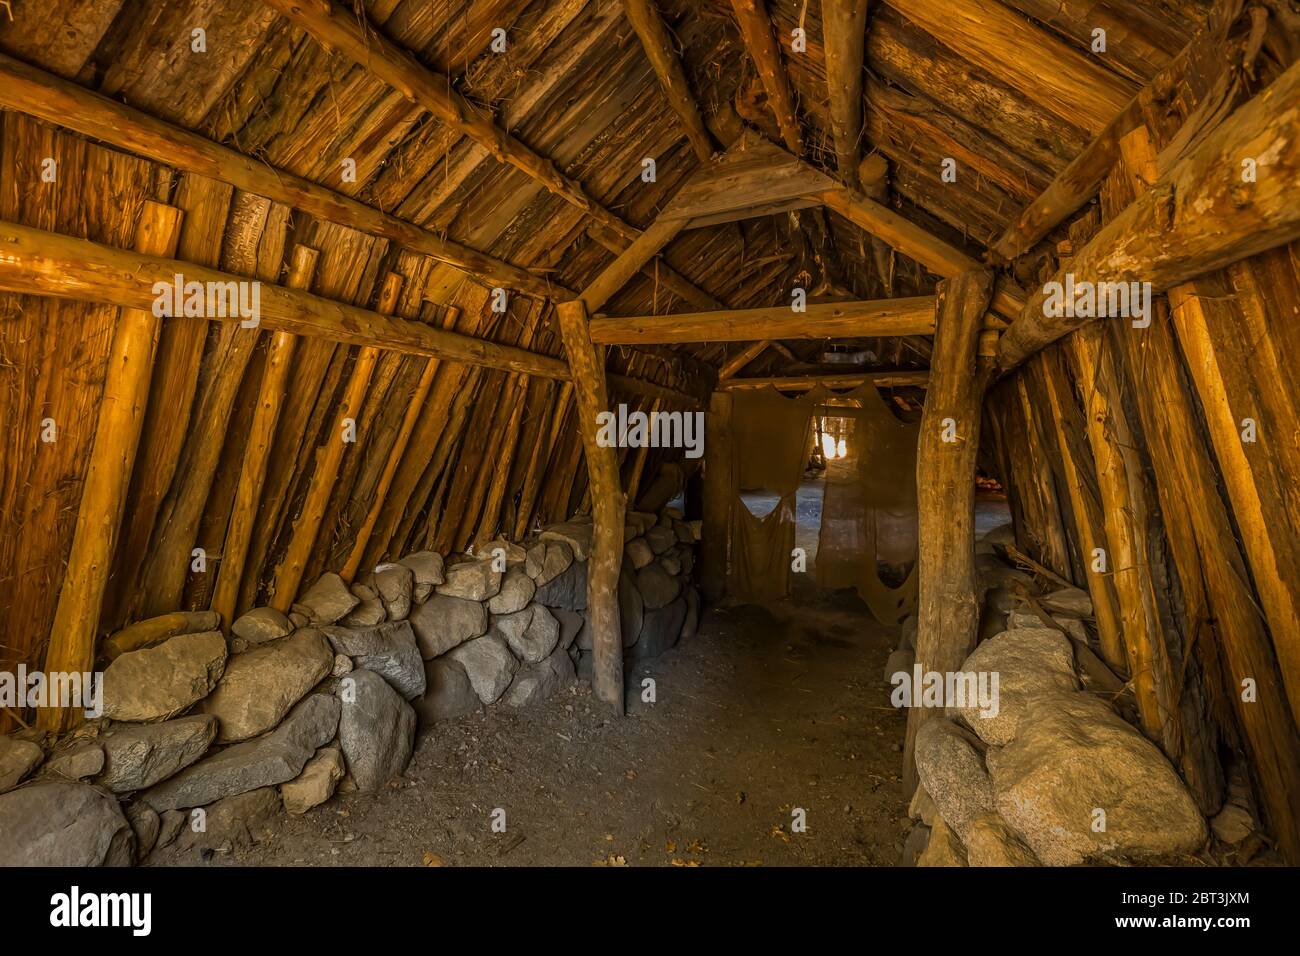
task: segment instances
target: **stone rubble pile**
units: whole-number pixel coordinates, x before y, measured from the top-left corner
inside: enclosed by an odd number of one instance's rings
[[[1160,749],[1118,713],[1099,683],[1096,641],[1087,625],[1093,611],[1087,592],[1072,587],[1039,594],[1033,576],[1002,561],[996,546],[1010,539],[1010,525],[985,534],[977,550],[977,567],[984,596],[980,642],[962,665],[962,672],[999,675],[996,714],[969,700],[961,707],[952,703],[923,723],[914,742],[918,785],[907,814],[916,824],[904,845],[903,864],[922,866],[1051,866],[1176,861],[1205,847],[1208,827],[1182,780]],[[885,677],[913,672],[917,626],[913,618],[904,624],[902,645],[890,655]],[[1241,840],[1252,827],[1250,821],[1231,830]],[[1048,613],[1045,621],[1033,605]]]
[[[467,555],[410,554],[349,585],[337,573],[324,573],[285,614],[270,607],[255,607],[230,624],[228,637],[214,612],[182,612],[135,624],[104,641],[103,715],[53,743],[33,729],[0,738],[0,865],[126,865],[194,850],[223,852],[256,841],[281,810],[300,815],[330,799],[337,790],[377,791],[406,770],[419,728],[495,705],[527,709],[592,672],[592,648],[587,616],[587,564],[592,535],[591,519],[574,518],[519,544],[496,540]],[[630,661],[653,657],[695,634],[701,602],[692,580],[697,528],[668,508],[661,515],[628,512],[624,563],[618,590],[623,646]]]

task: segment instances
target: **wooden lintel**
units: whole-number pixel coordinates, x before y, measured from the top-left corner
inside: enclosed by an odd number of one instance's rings
[[[599,344],[627,344],[750,341],[757,339],[809,339],[881,336],[930,335],[934,328],[934,296],[920,296],[881,300],[808,304],[804,312],[794,312],[789,305],[753,309],[624,318],[601,317],[590,321],[592,339]]]
[[[725,391],[747,390],[770,387],[780,391],[806,391],[818,387],[837,389],[856,388],[870,383],[880,388],[895,387],[927,387],[930,372],[923,370],[901,370],[857,374],[769,377],[731,378],[719,383],[718,389]]]

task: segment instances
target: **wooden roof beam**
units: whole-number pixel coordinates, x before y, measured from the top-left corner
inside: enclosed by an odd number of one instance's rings
[[[573,293],[514,265],[452,241],[303,178],[255,159],[0,53],[0,106],[27,114],[173,168],[217,180],[307,212],[322,219],[386,239],[446,263],[491,286],[501,286],[536,296],[558,299]]]
[[[156,298],[155,283],[172,284],[179,273],[186,282],[244,283],[252,280],[188,262],[141,254],[9,222],[0,222],[0,290],[93,302],[125,308],[152,310]],[[448,331],[319,297],[297,289],[262,282],[259,287],[261,325],[271,330],[325,338],[350,345],[373,346],[409,354],[431,356],[483,367],[504,369],[555,379],[569,379],[568,366],[561,359]],[[240,321],[236,315],[225,320]]]
[[[852,189],[837,189],[823,193],[820,197],[826,206],[938,275],[947,278],[953,278],[966,272],[983,268],[975,259],[885,206]],[[1014,284],[1004,280],[998,280],[991,305],[994,311],[1012,321],[1019,316],[1026,303],[1026,296]]]
[[[763,0],[731,0],[733,9],[743,42],[758,71],[785,144],[796,156],[803,153],[802,131],[795,108],[791,83],[781,58],[781,53]]]
[[[1027,252],[1039,241],[1096,195],[1106,177],[1120,158],[1119,143],[1130,132],[1144,123],[1143,105],[1164,102],[1186,72],[1188,65],[1224,45],[1230,24],[1212,21],[1205,23],[1188,44],[1160,70],[1069,164],[1037,198],[1026,207],[991,248],[991,252],[1001,261],[1010,261]]]
[[[1300,237],[1300,136],[1300,66],[1299,62],[1225,120],[1173,166],[1145,193],[1107,224],[1053,278],[1063,284],[1067,270],[1079,282],[1149,282],[1154,294]],[[1033,294],[1018,319],[1002,334],[997,361],[1002,370],[1013,368],[1050,343],[1096,319],[1092,317],[1047,316],[1044,309],[1045,291]],[[1256,181],[1242,181],[1242,159],[1248,157],[1256,161]]]
[[[809,339],[934,334],[935,300],[932,295],[884,300],[809,304],[804,312],[795,312],[787,305],[753,309],[627,318],[595,318],[591,320],[591,337],[596,344],[622,344],[749,341],[757,339]]]
[[[718,384],[718,389],[725,391],[747,390],[770,387],[780,391],[804,391],[819,387],[832,389],[855,388],[870,383],[880,388],[908,386],[926,388],[930,374],[925,370],[899,370],[891,371],[837,375],[791,376],[740,378],[731,378]]]
[[[770,345],[770,340],[761,340],[751,344],[724,362],[718,372],[718,378],[720,383],[734,376],[766,349]]]
[[[1110,71],[1022,15],[993,0],[885,0],[891,6],[943,44],[1002,81],[1065,122],[1098,134],[1123,110],[1137,90],[1135,85]]]
[[[858,169],[864,120],[863,73],[866,28],[869,0],[822,0],[823,37],[831,124],[840,179],[856,189],[860,187]]]
[[[714,153],[714,142],[708,131],[697,103],[691,92],[682,64],[676,54],[671,35],[653,0],[624,0],[624,9],[628,19],[637,35],[672,109],[681,120],[692,149],[701,160],[708,160]]]

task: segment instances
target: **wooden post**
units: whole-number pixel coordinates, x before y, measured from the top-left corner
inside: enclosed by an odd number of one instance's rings
[[[763,0],[732,0],[732,6],[744,44],[754,62],[769,98],[769,102],[787,147],[797,155],[803,152],[802,134],[789,78],[781,59],[780,47],[773,34],[773,29]]]
[[[840,178],[851,186],[859,188],[858,160],[863,124],[863,68],[868,0],[822,0],[823,32],[831,121]]]
[[[701,555],[701,586],[706,598],[715,604],[725,596],[731,527],[731,516],[734,503],[732,414],[733,398],[727,392],[717,391],[711,396],[709,411],[706,417],[705,444],[704,506]]]
[[[593,537],[588,563],[588,615],[592,629],[593,657],[593,687],[597,697],[622,715],[624,707],[622,644],[617,593],[623,555],[625,501],[620,482],[616,449],[598,444],[598,414],[608,410],[603,355],[591,341],[585,307],[581,301],[570,301],[557,306],[561,334],[570,369],[578,413],[578,425],[586,458],[593,513]]]
[[[254,416],[251,423],[229,525],[222,548],[221,560],[210,606],[221,615],[227,627],[233,622],[237,609],[239,590],[273,441],[279,419],[298,336],[283,331],[274,333],[268,352]],[[301,244],[294,247],[291,269],[285,285],[305,291],[310,288],[319,255],[318,250]]]
[[[348,443],[342,439],[350,418],[355,429],[355,420],[361,410],[370,381],[380,354],[378,347],[366,346],[359,352],[353,365],[342,402],[337,410],[332,428],[327,434],[325,446],[319,450],[306,497],[291,536],[284,558],[275,575],[271,605],[282,612],[289,610],[301,585],[306,566],[312,552]],[[381,291],[378,312],[389,315],[394,311],[403,278],[394,273],[389,273]]]
[[[916,663],[923,671],[956,672],[974,647],[978,633],[979,611],[974,558],[974,495],[983,399],[990,362],[977,359],[982,321],[991,299],[994,279],[990,271],[972,271],[939,283],[936,310],[936,329],[929,385],[920,428],[916,470],[919,532],[918,555],[919,594]],[[914,742],[921,723],[942,711],[929,711],[914,700],[908,714],[903,786],[909,795],[915,788]]]
[[[161,328],[161,319],[144,309],[123,309],[115,327],[106,371],[100,412],[80,501],[75,530],[44,663],[45,671],[86,673],[93,669],[96,637],[103,600],[149,394],[154,354]],[[136,231],[134,246],[142,254],[169,257],[175,253],[182,213],[174,207],[146,201]],[[57,732],[80,722],[79,709],[42,708],[36,717],[39,728]]]

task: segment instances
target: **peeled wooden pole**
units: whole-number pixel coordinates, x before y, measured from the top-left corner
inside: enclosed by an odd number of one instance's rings
[[[720,382],[733,377],[768,347],[770,340],[763,339],[750,344],[735,355],[725,361],[719,370],[718,377]]]
[[[146,309],[124,309],[115,324],[93,444],[80,499],[73,541],[63,579],[44,663],[45,672],[83,673],[93,671],[96,633],[149,394],[153,360],[162,320]],[[146,200],[136,230],[135,247],[144,254],[172,256],[179,237],[181,210]],[[80,710],[52,707],[39,710],[36,724],[44,730],[59,732],[80,721]]]
[[[773,27],[763,0],[730,0],[744,44],[754,62],[769,99],[770,106],[787,147],[798,156],[803,152],[802,135],[789,78],[782,62],[780,48],[773,34]]]
[[[349,442],[344,441],[343,435],[350,419],[354,429],[381,351],[376,347],[364,347],[357,355],[346,386],[343,400],[336,413],[332,428],[327,434],[325,446],[319,449],[308,490],[283,559],[276,572],[272,589],[271,606],[283,612],[288,611],[297,595],[307,563],[314,547]],[[403,278],[395,273],[388,273],[380,293],[379,312],[390,313],[395,309]]]
[[[703,511],[701,551],[701,587],[705,597],[715,603],[725,597],[732,510],[734,506],[732,412],[733,400],[731,395],[717,390],[711,397],[705,428]]]
[[[758,337],[770,339],[816,339],[841,337],[932,335],[934,324],[934,296],[918,296],[893,299],[808,304],[804,312],[796,312],[788,305],[753,309],[651,316],[597,318],[590,321],[592,340],[599,344],[634,344],[751,341]]]
[[[979,616],[974,554],[974,494],[984,391],[988,380],[989,364],[977,357],[982,320],[992,294],[993,277],[990,271],[972,271],[939,283],[934,347],[929,385],[920,427],[916,469],[918,512],[918,620],[915,661],[923,672],[957,672],[977,640]],[[927,709],[914,699],[908,712],[904,768],[904,790],[909,795],[916,787],[915,737],[925,719],[942,714],[942,709]]]
[[[708,160],[714,152],[714,146],[695,99],[692,95],[684,70],[674,50],[672,38],[653,0],[624,0],[624,10],[638,37],[671,107],[681,120],[693,150],[701,160]]]
[[[230,520],[222,547],[221,559],[210,605],[228,626],[234,621],[240,586],[274,437],[281,411],[298,338],[288,332],[276,332],[269,346],[255,411],[249,430]],[[304,245],[296,245],[292,254],[292,263],[285,285],[306,291],[311,285],[320,251]]]
[[[804,391],[819,387],[835,389],[842,388],[855,388],[869,383],[881,388],[892,387],[927,387],[930,373],[925,370],[900,370],[840,375],[827,375],[732,378],[719,382],[718,389],[724,391],[735,391],[770,387],[782,391]]]
[[[429,358],[426,364],[406,412],[401,426],[376,487],[372,504],[356,535],[352,550],[340,574],[347,581],[353,580],[360,566],[371,535],[377,523],[387,495],[415,428],[422,414],[439,365],[437,359]],[[442,323],[442,328],[449,330],[453,328],[461,310],[453,306],[448,308]]]
[[[141,254],[10,222],[0,222],[0,290],[97,302],[131,308],[150,309],[157,297],[152,288],[156,282],[172,283],[178,273],[188,282],[239,283],[249,281],[244,277],[168,258]],[[351,345],[374,346],[410,354],[436,356],[470,364],[563,379],[569,375],[566,365],[559,359],[385,315],[293,289],[262,283],[260,287],[261,328],[315,336]],[[227,316],[227,321],[238,321],[238,316]]]
[[[858,161],[863,124],[863,62],[866,40],[866,23],[869,6],[868,0],[822,0],[823,34],[831,123],[840,178],[853,187],[859,187]]]
[[[1154,294],[1300,237],[1300,121],[1300,63],[1295,63],[1261,93],[1235,111],[1171,168],[1150,188],[1101,229],[1053,279],[1059,283],[1072,274],[1076,288],[1080,283],[1127,282],[1149,283]],[[1038,350],[1079,327],[1097,320],[1092,315],[1068,315],[1044,308],[1047,292],[1040,290],[1034,293],[1000,341],[998,364],[1004,371],[1014,368]]]
[[[558,304],[557,309],[562,337],[571,372],[578,415],[577,422],[587,463],[593,518],[593,534],[587,574],[588,619],[592,630],[593,660],[593,688],[598,698],[611,706],[621,716],[624,709],[622,643],[617,592],[623,556],[625,498],[621,485],[616,449],[598,443],[598,414],[609,410],[602,352],[592,342],[581,300]]]

